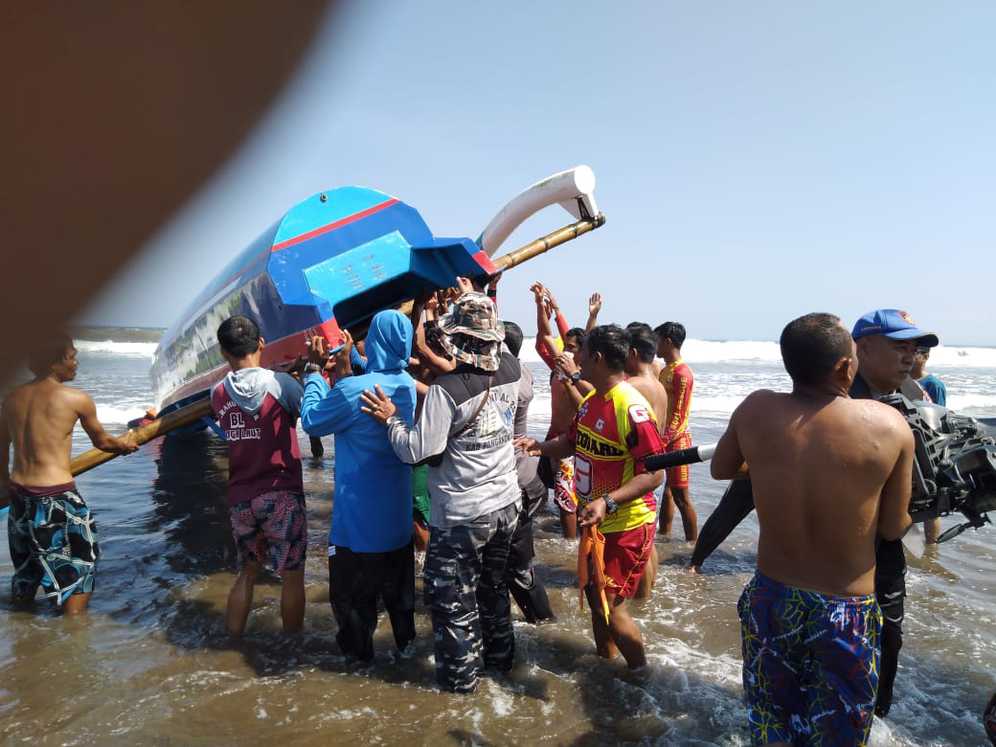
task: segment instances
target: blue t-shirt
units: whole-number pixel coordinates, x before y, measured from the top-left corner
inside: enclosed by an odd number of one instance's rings
[[[946,387],[941,380],[932,374],[930,374],[918,381],[918,382],[927,393],[935,404],[946,407]]]
[[[385,552],[401,548],[412,540],[413,505],[411,486],[411,467],[398,459],[388,439],[386,427],[361,411],[361,393],[379,386],[396,406],[398,416],[410,426],[414,419],[416,393],[414,379],[405,371],[411,351],[412,327],[407,318],[394,310],[376,314],[371,323],[366,340],[367,374],[340,379],[331,390],[320,374],[311,374],[306,378],[301,410],[301,422],[306,432],[313,436],[335,435],[335,451],[333,512],[329,538],[330,545],[346,547],[355,552]]]

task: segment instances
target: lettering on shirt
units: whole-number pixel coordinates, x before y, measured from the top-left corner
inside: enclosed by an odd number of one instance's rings
[[[251,440],[262,440],[262,429],[258,427],[246,427],[244,413],[239,409],[234,401],[228,400],[218,414],[218,420],[222,425],[227,441],[233,442]]]
[[[626,452],[621,449],[610,441],[603,440],[598,438],[586,431],[578,429],[576,445],[577,450],[585,452],[592,455],[606,457],[621,457],[626,456]]]

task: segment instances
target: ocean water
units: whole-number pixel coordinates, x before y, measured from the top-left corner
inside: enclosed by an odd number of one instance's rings
[[[40,603],[35,614],[11,609],[6,583],[12,570],[6,542],[0,548],[0,742],[14,744],[255,744],[259,743],[574,744],[740,745],[749,743],[741,701],[739,635],[735,603],[753,569],[757,524],[750,516],[709,561],[702,577],[684,570],[692,548],[679,538],[657,540],[661,564],[653,597],[632,607],[648,648],[651,671],[643,678],[630,677],[619,662],[604,662],[595,657],[587,613],[579,610],[574,575],[575,545],[562,539],[553,512],[541,513],[537,535],[538,573],[548,588],[558,621],[538,627],[516,620],[517,664],[511,675],[485,679],[475,696],[452,696],[434,690],[430,624],[419,602],[417,657],[395,662],[388,621],[382,620],[374,666],[360,669],[339,656],[327,597],[326,536],[332,503],[334,446],[326,439],[326,458],[304,465],[309,507],[308,603],[305,634],[288,642],[279,633],[279,587],[272,577],[260,584],[245,641],[234,645],[223,632],[223,612],[237,564],[224,502],[226,462],[223,444],[207,434],[189,441],[158,441],[80,477],[77,483],[96,513],[103,556],[89,618],[66,621]],[[892,716],[874,724],[874,745],[983,745],[980,713],[996,686],[996,529],[987,526],[925,553],[911,535],[906,631]],[[691,426],[697,444],[716,441],[735,405],[754,388],[787,388],[775,343],[689,341],[684,355],[697,374]],[[77,385],[94,395],[100,418],[114,431],[153,404],[147,372],[155,343],[131,338],[79,342],[81,366]],[[996,348],[941,348],[933,354],[931,370],[947,382],[951,407],[970,414],[996,416]],[[541,437],[550,418],[545,369],[526,343],[525,358],[536,374],[537,394],[530,416],[531,431]],[[692,467],[692,495],[702,523],[716,504],[724,486],[709,479],[706,465]],[[80,431],[73,438],[76,453],[90,446]]]

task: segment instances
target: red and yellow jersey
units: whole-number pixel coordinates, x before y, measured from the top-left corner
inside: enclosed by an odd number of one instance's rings
[[[575,470],[574,487],[580,505],[584,505],[620,487],[645,471],[641,457],[665,451],[652,410],[642,395],[628,382],[619,382],[603,396],[591,391],[582,403],[569,433],[575,444]],[[641,497],[620,504],[616,513],[607,516],[599,528],[604,533],[620,532],[655,522],[656,501],[652,491]]]
[[[677,361],[670,363],[661,371],[659,379],[661,383],[668,391],[670,414],[665,428],[664,439],[666,444],[670,444],[674,439],[688,431],[689,425],[689,418],[694,382],[692,370],[680,357]]]

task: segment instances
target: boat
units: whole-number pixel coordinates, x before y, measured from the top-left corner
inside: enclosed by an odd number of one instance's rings
[[[340,343],[343,328],[361,333],[369,319],[380,309],[397,308],[424,292],[455,285],[457,276],[474,277],[490,276],[604,224],[594,199],[594,173],[584,165],[545,178],[523,191],[501,209],[477,239],[436,237],[413,206],[379,190],[352,185],[315,193],[290,208],[226,266],[204,289],[163,335],[154,354],[151,375],[160,416],[204,398],[227,371],[215,334],[220,322],[239,313],[257,320],[265,343],[261,365],[274,369],[286,368],[302,354],[309,336],[322,335],[332,348]],[[494,254],[516,227],[539,210],[558,203],[573,215],[575,222],[495,261]]]

